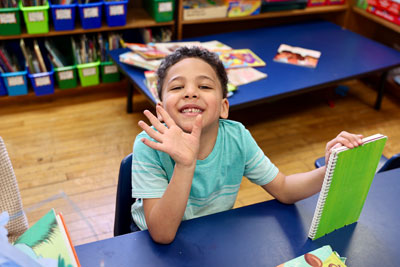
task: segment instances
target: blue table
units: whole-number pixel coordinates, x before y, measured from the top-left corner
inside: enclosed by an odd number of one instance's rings
[[[258,68],[261,72],[268,73],[268,77],[259,81],[240,86],[238,91],[229,99],[231,110],[279,99],[285,97],[302,93],[336,84],[345,80],[357,78],[376,72],[383,72],[375,108],[380,109],[386,75],[386,71],[400,65],[400,53],[393,49],[328,22],[320,21],[290,25],[278,26],[199,37],[195,39],[187,39],[183,41],[202,41],[218,40],[236,49],[249,48],[259,56],[268,64],[264,67]],[[317,68],[313,69],[274,62],[273,58],[281,43],[321,51],[322,53]],[[155,101],[144,82],[145,78],[142,70],[119,62],[118,55],[129,50],[127,49],[119,49],[110,52],[111,58],[137,89],[143,93],[154,106]],[[128,96],[128,112],[132,112],[132,101],[133,91],[131,87]]]
[[[397,206],[400,200],[400,168],[377,174],[373,182],[358,223],[345,227],[314,241],[307,238],[309,228],[317,201],[317,195],[292,205],[286,205],[274,200],[182,222],[174,242],[169,245],[158,245],[152,241],[147,231],[137,232],[87,244],[77,246],[76,250],[82,266],[100,266],[100,262],[104,262],[104,266],[274,266],[327,244],[342,255],[348,258],[347,265],[361,267],[373,266],[400,267],[399,253],[400,249],[400,213]]]

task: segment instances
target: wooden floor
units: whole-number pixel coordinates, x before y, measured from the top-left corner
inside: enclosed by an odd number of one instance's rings
[[[32,97],[0,98],[0,133],[6,144],[19,184],[24,206],[27,210],[28,218],[31,225],[52,207],[63,213],[74,244],[76,245],[105,238],[112,237],[116,187],[119,165],[122,158],[131,152],[134,138],[141,131],[137,124],[140,119],[145,119],[141,111],[151,107],[141,95],[135,95],[133,114],[126,114],[126,84],[122,83],[110,89],[99,88],[83,89],[76,93],[64,93],[48,97]],[[313,169],[314,160],[324,154],[325,144],[342,130],[369,135],[379,132],[390,137],[383,154],[390,156],[400,151],[400,102],[397,98],[384,97],[382,111],[377,111],[373,109],[376,92],[359,81],[352,81],[345,84],[351,88],[346,96],[334,95],[325,90],[231,113],[229,118],[241,121],[250,131],[260,146],[273,162],[286,174],[308,171]],[[244,179],[235,207],[246,205],[266,200],[271,198],[263,190]],[[334,99],[334,107],[328,106],[328,99]]]

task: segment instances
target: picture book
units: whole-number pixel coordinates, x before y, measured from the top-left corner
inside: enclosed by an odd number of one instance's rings
[[[249,49],[235,49],[233,50],[221,52],[216,52],[224,65],[224,67],[228,69],[232,68],[255,67],[265,66],[267,64]]]
[[[76,253],[69,236],[68,232],[61,214],[56,214],[53,208],[38,221],[16,240],[13,245],[36,260],[40,258],[40,262],[46,262],[45,266],[70,266],[75,267],[80,266]]]
[[[222,52],[232,50],[232,47],[231,47],[216,40],[212,40],[214,41],[202,42],[200,46],[210,51],[215,52]]]
[[[163,58],[168,54],[157,49],[154,45],[137,43],[127,43],[126,41],[125,45],[134,52],[135,52],[141,56],[146,59],[161,59]]]
[[[281,44],[279,48],[277,53],[273,59],[276,62],[291,64],[301,66],[313,68],[317,66],[321,53],[320,51],[313,50],[290,46],[285,44]]]
[[[378,134],[363,138],[363,144],[352,149],[343,146],[333,149],[329,158],[322,187],[314,214],[309,232],[308,237],[314,240],[327,234],[335,230],[351,224],[357,221],[360,215],[370,187],[373,179],[387,139],[385,135]]]
[[[177,42],[159,43],[151,43],[149,44],[154,45],[157,49],[158,50],[167,54],[171,54],[172,53],[178,48],[182,47],[186,47],[201,46],[201,43],[197,41],[192,41],[194,42]]]
[[[159,66],[161,62],[161,60],[147,60],[142,57],[136,53],[130,51],[119,55],[119,61],[123,63],[148,70],[156,70]]]
[[[157,81],[158,79],[155,71],[145,71],[144,74],[145,78],[145,82],[147,87],[156,101],[158,102],[160,100],[158,95],[157,86]]]
[[[328,245],[322,247],[295,258],[275,267],[308,267],[312,266],[312,267],[316,266],[323,267],[346,267],[345,262],[345,258],[342,258]]]
[[[253,68],[249,67],[247,68],[242,68],[228,69],[227,71],[228,79],[231,84],[235,86],[238,86],[253,82],[267,77],[267,74],[261,72]]]

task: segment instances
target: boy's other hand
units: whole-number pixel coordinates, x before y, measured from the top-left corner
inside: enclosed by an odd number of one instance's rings
[[[343,131],[332,140],[328,142],[326,146],[325,157],[325,165],[327,165],[329,160],[329,157],[333,149],[344,145],[345,146],[349,148],[352,148],[357,147],[362,144],[362,140],[363,136],[359,134],[352,134],[345,131]]]
[[[143,121],[139,121],[138,124],[149,136],[157,141],[157,142],[144,138],[141,141],[148,146],[154,149],[167,153],[172,157],[176,164],[179,164],[183,166],[191,167],[195,166],[199,150],[200,139],[202,126],[202,120],[201,115],[197,116],[193,126],[193,129],[191,133],[185,133],[175,122],[161,106],[157,105],[156,108],[157,112],[162,118],[166,125],[166,126],[155,116],[150,111],[146,110],[143,113],[149,120],[156,130],[155,130]]]

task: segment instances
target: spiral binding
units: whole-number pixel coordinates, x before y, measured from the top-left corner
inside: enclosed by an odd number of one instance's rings
[[[332,179],[336,164],[337,160],[338,151],[334,149],[331,154],[329,158],[328,164],[326,170],[324,179],[321,191],[318,200],[317,204],[312,221],[308,236],[309,238],[314,239],[315,236],[317,232],[319,223],[322,215],[323,210],[328,194]]]

